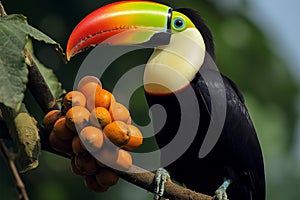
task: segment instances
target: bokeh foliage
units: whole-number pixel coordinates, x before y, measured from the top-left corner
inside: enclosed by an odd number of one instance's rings
[[[220,71],[235,81],[245,96],[247,105],[261,141],[266,164],[267,188],[267,195],[269,200],[290,199],[299,199],[300,195],[297,191],[300,179],[299,164],[292,153],[295,136],[295,128],[297,117],[297,98],[299,94],[299,87],[297,82],[291,74],[286,60],[274,50],[279,47],[241,12],[246,9],[246,3],[242,8],[230,9],[225,9],[215,1],[207,1],[189,0],[183,1],[175,0],[171,2],[166,0],[156,1],[167,4],[175,8],[184,7],[194,8],[199,11],[212,31],[215,39],[217,62]],[[48,153],[43,152],[39,168],[22,176],[25,180],[31,199],[38,199],[55,200],[66,199],[151,199],[151,194],[132,185],[122,181],[108,192],[103,194],[96,194],[88,191],[84,185],[82,179],[71,174],[68,160]],[[87,14],[97,8],[113,1],[72,0],[58,1],[44,1],[30,0],[25,2],[21,0],[10,1],[4,0],[3,3],[8,13],[21,13],[27,16],[29,23],[49,35],[65,48],[67,39],[75,25]],[[35,50],[37,57],[47,65],[52,67],[62,83],[64,88],[69,91],[73,88],[73,82],[78,68],[86,55],[84,53],[77,56],[67,65],[63,64],[59,56],[51,49],[35,43]],[[0,193],[6,200],[17,199],[12,184],[2,159],[0,159]],[[32,105],[30,110],[37,118],[41,118],[41,112]],[[126,63],[133,63],[132,56]],[[30,100],[30,93],[25,97]]]

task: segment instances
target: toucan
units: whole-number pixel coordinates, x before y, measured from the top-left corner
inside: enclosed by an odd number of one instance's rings
[[[160,111],[152,114],[154,129],[158,132],[155,136],[159,147],[163,148],[172,145],[161,153],[161,162],[173,180],[193,190],[213,196],[220,200],[265,200],[265,177],[262,150],[254,127],[245,105],[244,97],[234,82],[219,72],[215,65],[215,54],[212,34],[197,11],[187,8],[174,9],[169,6],[155,2],[145,1],[121,1],[106,5],[94,11],[83,19],[74,29],[68,41],[66,53],[68,60],[76,54],[90,47],[102,44],[109,45],[138,45],[153,48],[153,52],[146,65],[144,73],[144,91],[149,106],[156,105],[163,106],[167,116],[162,127]],[[179,150],[183,152],[175,159],[171,159]],[[160,197],[163,190],[156,190]]]

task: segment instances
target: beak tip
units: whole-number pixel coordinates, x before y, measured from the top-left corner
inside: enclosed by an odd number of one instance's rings
[[[74,52],[72,48],[70,47],[69,42],[66,49],[66,60],[69,61],[70,61],[70,59],[74,56]]]
[[[69,62],[71,58],[71,57],[67,52],[66,57],[66,61]]]

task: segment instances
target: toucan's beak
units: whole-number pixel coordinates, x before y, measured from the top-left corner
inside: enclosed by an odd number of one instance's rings
[[[121,1],[123,2],[118,2],[107,5],[96,10],[84,18],[74,29],[68,41],[66,53],[68,61],[73,56],[89,47],[100,44],[117,45],[144,45],[147,47],[153,47],[161,45],[167,45],[169,42],[171,33],[170,29],[172,10],[170,7],[154,2],[132,1]]]

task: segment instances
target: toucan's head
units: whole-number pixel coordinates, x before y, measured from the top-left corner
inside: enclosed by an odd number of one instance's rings
[[[190,9],[179,9],[176,11],[168,6],[153,2],[143,1],[121,1],[107,5],[96,10],[83,19],[74,29],[68,41],[66,54],[68,60],[73,56],[89,47],[101,44],[112,45],[141,45],[147,47],[154,47],[155,49],[146,66],[144,77],[145,91],[154,94],[163,95],[180,90],[190,83],[198,72],[204,61],[207,52],[214,59],[214,50],[211,33],[204,23],[200,16],[194,11]]]

